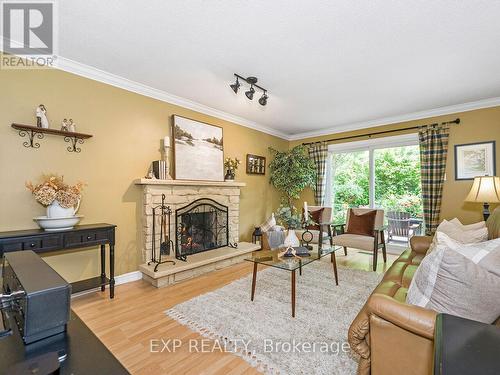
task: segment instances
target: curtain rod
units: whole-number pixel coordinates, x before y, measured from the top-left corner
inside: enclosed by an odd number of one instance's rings
[[[374,135],[386,134],[395,132],[399,132],[401,131],[419,129],[424,127],[428,127],[441,125],[456,124],[458,125],[460,122],[460,118],[457,118],[456,120],[443,122],[441,124],[435,123],[425,125],[421,125],[403,128],[383,131],[357,135],[338,138],[334,138],[323,141],[310,142],[302,143],[304,146],[313,144],[318,143],[325,142],[329,143],[331,142],[350,139],[354,139],[364,137],[370,137]]]

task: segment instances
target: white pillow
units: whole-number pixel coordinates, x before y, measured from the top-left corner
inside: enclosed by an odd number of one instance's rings
[[[454,240],[464,244],[482,242],[488,240],[488,230],[485,226],[484,222],[477,223],[469,225],[464,225],[456,218],[450,221],[444,220],[440,223],[436,230],[433,240],[426,253],[427,255],[434,251],[438,242],[437,232],[445,233],[445,234]]]
[[[462,224],[458,218],[455,218],[451,220],[448,222],[455,224],[460,228],[465,231],[478,229],[485,228],[486,228],[486,222],[484,221],[479,222],[467,225]]]
[[[457,252],[469,259],[473,262],[483,267],[489,271],[500,277],[500,238],[483,242],[470,244],[463,244],[458,242],[441,232],[436,232],[437,241],[436,250],[443,248],[448,248]]]
[[[444,233],[454,240],[465,244],[482,242],[488,240],[488,229],[484,226],[480,228],[464,230],[462,223],[459,224],[444,220],[438,227],[436,231]]]

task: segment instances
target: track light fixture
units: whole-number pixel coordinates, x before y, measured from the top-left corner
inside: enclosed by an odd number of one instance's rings
[[[249,90],[245,92],[246,97],[250,100],[253,100],[253,96],[255,92],[255,90],[252,85]]]
[[[240,86],[239,80],[237,76],[236,82],[235,83],[230,85],[230,86],[235,93],[237,93]]]
[[[265,106],[267,103],[268,95],[267,97],[267,93],[265,90],[263,94],[259,100],[258,99],[260,105]]]
[[[258,100],[260,105],[265,106],[267,103],[268,96],[267,94],[267,90],[257,84],[258,79],[255,77],[249,77],[245,78],[237,74],[233,74],[236,78],[236,83],[229,85],[236,95],[240,86],[239,80],[243,81],[250,85],[250,89],[244,93],[249,100],[252,100],[255,92],[255,87],[262,91],[263,95]]]

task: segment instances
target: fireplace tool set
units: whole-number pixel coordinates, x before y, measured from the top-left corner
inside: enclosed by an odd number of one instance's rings
[[[152,251],[151,260],[147,265],[156,264],[153,272],[156,272],[160,264],[170,263],[175,264],[175,261],[168,259],[162,259],[166,256],[169,256],[172,249],[174,249],[174,244],[170,237],[171,219],[172,211],[169,206],[165,206],[165,194],[162,194],[162,201],[160,205],[156,206],[152,209],[153,216],[152,231]],[[157,231],[157,223],[159,223],[159,242],[157,245],[157,239],[156,235]],[[159,245],[159,248],[156,246]]]

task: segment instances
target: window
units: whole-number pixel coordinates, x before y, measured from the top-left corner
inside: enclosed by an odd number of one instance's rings
[[[332,203],[335,222],[344,222],[347,208],[356,207],[382,208],[386,211],[408,212],[412,218],[418,222],[422,216],[422,211],[420,177],[420,163],[418,138],[416,134],[382,138],[364,141],[330,145],[327,173],[326,201]]]

